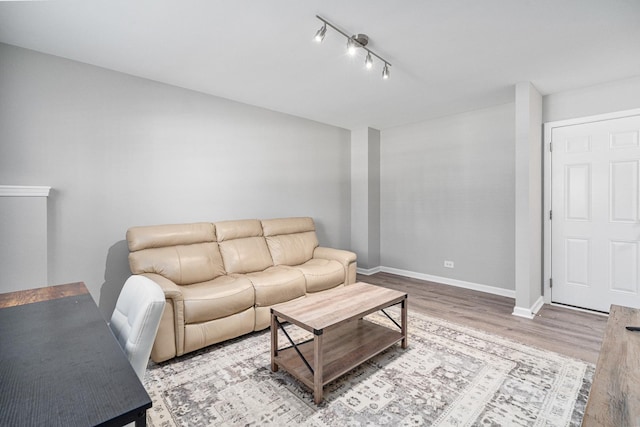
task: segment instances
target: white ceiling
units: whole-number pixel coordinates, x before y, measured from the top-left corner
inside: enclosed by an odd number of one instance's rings
[[[350,129],[368,126],[380,129],[513,101],[514,83],[530,80],[544,95],[640,75],[640,0],[165,0],[76,0],[41,2],[0,2],[0,42],[11,44]],[[364,69],[364,53],[351,57],[345,54],[345,38],[329,28],[324,43],[316,44],[312,38],[321,25],[314,15],[318,14],[350,33],[366,33],[370,38],[369,47],[392,63],[390,80],[382,81],[379,61],[370,72]]]

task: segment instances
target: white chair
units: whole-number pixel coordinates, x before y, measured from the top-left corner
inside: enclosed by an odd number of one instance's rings
[[[143,276],[131,276],[126,281],[119,296],[110,322],[110,326],[116,338],[123,349],[140,380],[142,381],[148,362],[165,304],[165,296],[160,287],[153,281]]]

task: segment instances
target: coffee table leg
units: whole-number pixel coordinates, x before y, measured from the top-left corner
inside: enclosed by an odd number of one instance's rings
[[[409,298],[405,297],[402,302],[401,307],[401,326],[403,338],[402,337],[401,348],[406,349],[408,345],[407,319],[408,303],[408,299]]]
[[[275,361],[275,359],[278,353],[278,326],[276,320],[276,315],[271,311],[271,326],[270,324],[271,332],[271,369],[274,373],[278,371],[278,367]]]
[[[314,371],[314,402],[319,405],[323,399],[323,363],[322,340],[323,336],[322,334],[322,330],[318,331],[314,331],[314,361],[313,365]]]

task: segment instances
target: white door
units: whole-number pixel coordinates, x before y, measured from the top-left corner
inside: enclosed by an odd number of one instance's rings
[[[639,282],[640,252],[640,115],[553,128],[551,132],[552,210],[551,230],[552,260],[552,301],[579,307],[608,312],[611,304],[640,308]]]

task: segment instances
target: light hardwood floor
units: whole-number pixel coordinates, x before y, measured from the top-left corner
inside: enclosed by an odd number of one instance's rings
[[[593,314],[562,307],[545,304],[534,319],[527,319],[511,315],[516,301],[511,298],[385,273],[377,273],[372,275],[358,275],[357,280],[402,291],[409,293],[409,310],[415,310],[428,315],[489,332],[529,345],[552,351],[595,364],[597,361],[607,320],[605,315]]]

